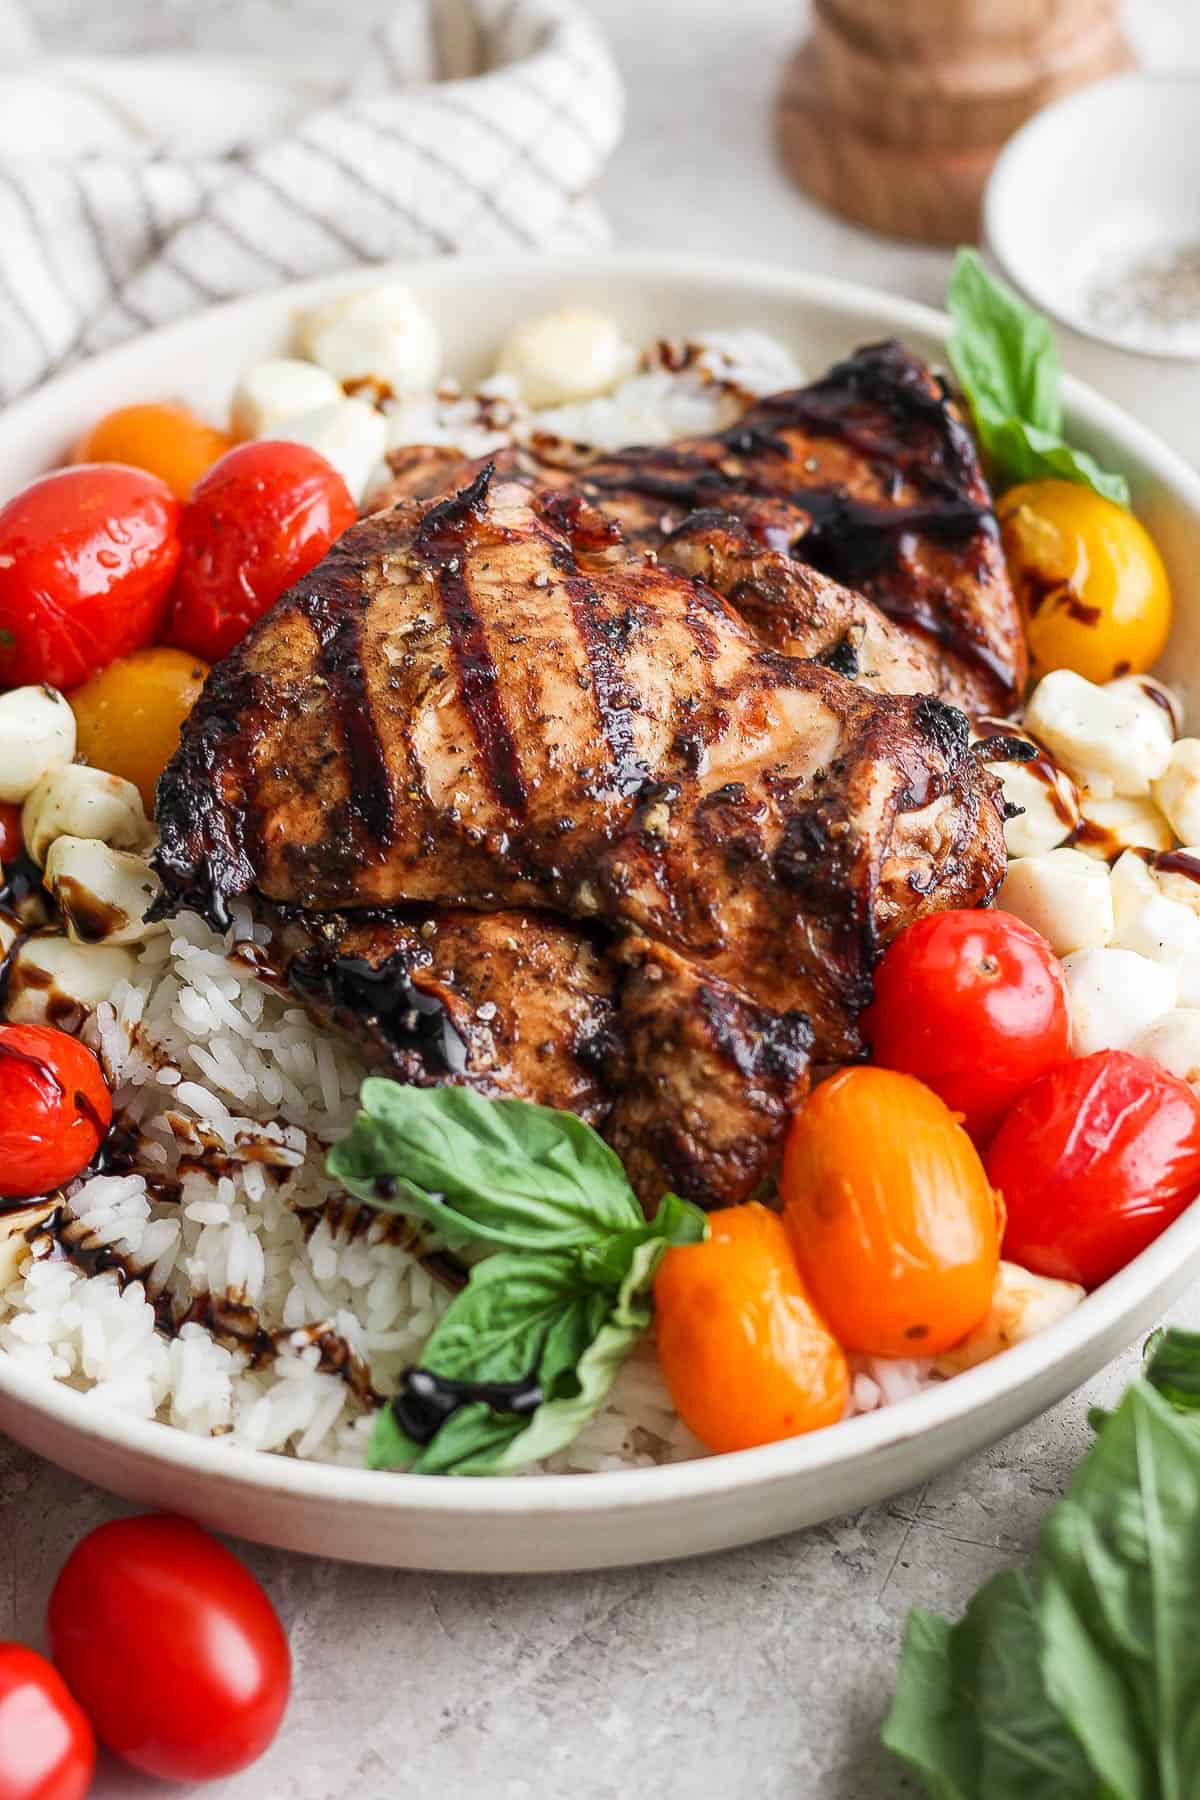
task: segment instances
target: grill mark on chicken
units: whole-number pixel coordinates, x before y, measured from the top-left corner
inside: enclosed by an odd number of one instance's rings
[[[431,508],[421,523],[416,542],[417,552],[431,562],[460,680],[460,690],[475,740],[482,755],[491,789],[513,819],[524,818],[529,799],[517,747],[501,700],[498,674],[464,569],[467,544],[465,532],[471,520],[481,519],[495,467],[490,462],[465,491]]]
[[[624,798],[637,794],[649,777],[648,765],[638,753],[633,726],[634,697],[626,685],[616,651],[618,636],[600,611],[594,586],[577,573],[564,575],[564,585],[570,601],[572,615],[588,662],[596,706],[612,760],[611,787]]]
[[[395,822],[393,795],[373,708],[366,700],[366,680],[360,651],[360,616],[354,607],[330,608],[327,596],[315,592],[301,595],[301,607],[312,626],[317,641],[320,673],[332,697],[337,723],[350,764],[348,811],[382,848],[390,844]]]

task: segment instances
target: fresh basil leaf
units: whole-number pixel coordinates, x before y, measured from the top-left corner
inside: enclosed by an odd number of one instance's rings
[[[1027,1579],[1019,1572],[1006,1572],[991,1579],[973,1599],[957,1625],[918,1609],[909,1617],[894,1703],[883,1730],[883,1744],[920,1778],[932,1800],[1086,1800],[1097,1795],[1097,1783],[1080,1748],[1049,1701],[1041,1679],[1035,1602]]]
[[[669,1192],[662,1199],[653,1219],[613,1235],[594,1246],[581,1251],[583,1267],[590,1280],[618,1285],[626,1279],[634,1253],[643,1244],[657,1242],[660,1248],[695,1244],[705,1240],[709,1227],[703,1210]]]
[[[1062,439],[1019,418],[996,418],[977,412],[975,416],[980,438],[994,465],[1003,471],[1007,485],[1047,478],[1057,478],[1088,486],[1104,497],[1123,507],[1130,506],[1129,485],[1123,475],[1106,471],[1087,453],[1070,447]]]
[[[1057,349],[1049,320],[1025,304],[1010,287],[991,276],[976,250],[961,248],[956,255],[946,301],[956,327],[948,346],[953,368],[974,406],[982,406],[995,416],[1018,418],[1049,433],[1061,436],[1063,417],[1059,391],[1060,371]]]
[[[1122,475],[1104,470],[1091,456],[1065,442],[1058,355],[1049,321],[1025,303],[1010,287],[991,276],[975,250],[959,249],[948,289],[947,304],[955,325],[947,346],[951,364],[970,406],[979,440],[996,476],[1005,485],[1045,478],[1063,479],[1085,485],[1121,506],[1129,506],[1129,486]]]
[[[561,1250],[588,1244],[643,1224],[642,1213],[616,1154],[576,1115],[516,1100],[486,1098],[466,1087],[419,1088],[372,1076],[363,1082],[360,1111],[352,1131],[328,1153],[327,1172],[352,1194],[383,1210],[394,1210],[428,1221],[454,1249],[471,1240],[531,1251]]]
[[[1200,1333],[1174,1328],[1165,1331],[1161,1329],[1152,1334],[1146,1345],[1143,1374],[1145,1378],[1176,1411],[1191,1412],[1200,1409]]]
[[[1103,1781],[1103,1794],[1118,1800],[1179,1800],[1195,1793],[1200,1757],[1200,1638],[1195,1625],[1200,1588],[1200,1452],[1194,1431],[1147,1382],[1138,1382],[1124,1396],[1043,1531],[1038,1564],[1038,1609],[1042,1671],[1048,1694]]]
[[[519,1415],[498,1413],[485,1403],[474,1402],[460,1408],[441,1426],[434,1441],[438,1452],[420,1472],[427,1473],[454,1472],[458,1464],[478,1458],[488,1460],[500,1454],[526,1424]],[[415,1470],[421,1458],[433,1450],[433,1445],[425,1446],[407,1436],[390,1406],[383,1406],[376,1416],[367,1458],[367,1467],[378,1470]]]

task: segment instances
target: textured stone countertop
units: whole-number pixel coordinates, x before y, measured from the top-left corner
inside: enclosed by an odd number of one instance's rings
[[[563,1793],[577,1800],[624,1800],[642,1794],[693,1800],[888,1800],[912,1792],[876,1748],[907,1608],[915,1603],[955,1613],[986,1576],[1029,1555],[1045,1510],[1062,1490],[1087,1441],[1086,1406],[1114,1397],[1136,1367],[1129,1352],[1088,1388],[1032,1425],[916,1492],[788,1539],[675,1566],[549,1578],[479,1578],[382,1572],[243,1547],[289,1624],[296,1661],[296,1692],[286,1727],[268,1756],[247,1774],[202,1790],[216,1800],[528,1800]],[[947,263],[942,254],[884,243],[827,218],[798,198],[770,162],[767,107],[776,69],[799,31],[803,8],[789,0],[592,0],[592,9],[610,31],[630,84],[630,129],[601,192],[620,242],[768,259],[870,281],[933,302],[941,294]],[[0,1637],[40,1641],[45,1600],[60,1562],[84,1531],[123,1510],[121,1504],[8,1444],[0,1444]],[[249,30],[334,28],[336,0],[199,0],[38,0],[33,9],[47,37],[78,48],[202,42],[222,49]],[[1188,0],[1139,0],[1130,20],[1146,53],[1168,65],[1178,60]],[[175,1793],[108,1762],[97,1779],[96,1800],[147,1800]],[[1175,1316],[1200,1324],[1200,1297],[1193,1295]],[[380,0],[358,0],[357,10],[383,10]]]

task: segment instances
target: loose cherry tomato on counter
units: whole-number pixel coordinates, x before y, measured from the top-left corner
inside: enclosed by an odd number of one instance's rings
[[[308,572],[357,517],[357,510],[342,477],[315,451],[296,443],[266,440],[241,444],[224,456],[197,485],[182,519],[183,548],[175,599],[166,635],[169,642],[214,662],[224,656],[292,584]]]
[[[85,1536],[67,1560],[48,1602],[48,1632],[54,1661],[88,1713],[100,1739],[118,1755],[153,1776],[183,1782],[211,1780],[235,1772],[259,1758],[275,1737],[290,1694],[291,1664],[286,1636],[268,1597],[243,1564],[209,1534],[183,1517],[147,1515],[109,1522]]]
[[[780,1218],[754,1202],[709,1214],[710,1237],[703,1243],[667,1250],[654,1284],[657,1348],[663,1374],[680,1417],[709,1449],[720,1452],[749,1448],[835,1423],[843,1415],[850,1387],[846,1358],[807,1295]]]
[[[154,646],[114,662],[68,696],[77,727],[77,753],[95,767],[133,782],[140,790],[148,816],[153,817],[155,787],[165,765],[178,746],[181,726],[199,697],[209,666],[196,656],[167,646]]]
[[[1045,939],[1013,915],[999,911],[963,909],[944,912],[913,922],[890,944],[875,972],[873,1003],[864,1016],[863,1027],[876,1064],[917,1076],[957,1113],[976,1142],[985,1143],[1017,1097],[1041,1074],[1067,1060],[1070,1052],[1070,1019],[1062,967]]]
[[[8,802],[0,803],[0,867],[15,860],[22,854],[24,846],[21,820],[22,816],[22,809],[20,805]]]
[[[9,1198],[25,1198],[48,1193],[74,1177],[92,1161],[113,1120],[111,1096],[96,1056],[82,1043],[55,1027],[33,1024],[0,1024],[0,1193]]]
[[[233,446],[233,438],[207,423],[187,407],[174,401],[128,405],[103,417],[79,439],[72,453],[72,462],[110,462],[137,467],[161,478],[180,501],[188,499],[197,481]]]
[[[1052,479],[1015,486],[996,505],[1009,572],[1024,614],[1034,677],[1065,667],[1098,684],[1120,674],[1148,670],[1159,657],[1170,631],[1171,597],[1167,574],[1154,543],[1133,513],[1078,483]]]
[[[178,503],[166,485],[153,475],[113,464],[94,464],[56,471],[31,484],[0,509],[0,686],[44,683],[64,689],[75,686],[114,659],[154,639],[164,618],[180,552]]]
[[[989,1311],[998,1267],[1000,1226],[995,1198],[974,1145],[940,1098],[912,1076],[874,1067],[845,1069],[818,1087],[792,1122],[785,1148],[781,1183],[785,1221],[800,1270],[812,1299],[840,1343],[850,1351],[909,1358],[937,1354],[961,1340]]]
[[[1148,1060],[1123,1051],[1100,1051],[1046,1074],[1017,1102],[995,1137],[986,1157],[988,1176],[1002,1192],[1007,1215],[1004,1255],[1034,1272],[1095,1287],[1126,1264],[1166,1228],[1200,1191],[1200,1102],[1186,1084]]]
[[[20,1643],[0,1642],[0,1800],[85,1800],[93,1775],[96,1755],[95,1740],[91,1725],[54,1666],[46,1659]]]

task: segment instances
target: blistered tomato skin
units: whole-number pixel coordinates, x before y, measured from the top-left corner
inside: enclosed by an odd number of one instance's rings
[[[154,639],[164,618],[180,553],[178,501],[157,477],[117,465],[99,464],[57,471],[31,484],[0,510],[0,687],[44,683],[64,690],[76,685],[109,662]]]
[[[358,512],[342,478],[319,453],[294,442],[264,440],[239,445],[222,458],[197,485],[182,517],[183,550],[167,638],[170,643],[214,663],[231,650],[289,586],[306,574],[355,520]]]
[[[77,442],[72,457],[73,462],[116,462],[148,471],[164,480],[178,499],[187,500],[197,482],[217,460],[232,447],[233,439],[178,402],[135,403],[104,416]]]
[[[1200,1102],[1187,1085],[1148,1060],[1122,1051],[1101,1051],[1049,1073],[1028,1090],[1004,1121],[986,1156],[989,1177],[1002,1192],[1007,1214],[1003,1254],[1034,1272],[1095,1287],[1125,1265],[1158,1236],[1200,1191]]]
[[[1096,683],[1150,669],[1166,644],[1171,622],[1171,593],[1164,565],[1149,534],[1132,513],[1079,484],[1050,479],[1011,488],[996,506],[1010,574],[1025,620],[1034,678],[1065,667]]]
[[[49,1193],[81,1172],[93,1160],[112,1123],[112,1099],[95,1054],[78,1040],[51,1026],[28,1024],[0,1024],[0,1194],[7,1198],[26,1198]]]
[[[792,1123],[786,1143],[781,1182],[785,1222],[803,1279],[823,1319],[846,1350],[893,1357],[932,1356],[953,1346],[987,1315],[1000,1258],[997,1204],[975,1146],[941,1099],[913,1077],[879,1067],[845,1069],[817,1087]]]
[[[753,1203],[709,1214],[710,1236],[704,1243],[668,1250],[659,1268],[654,1287],[658,1356],[676,1410],[709,1450],[721,1452],[745,1449],[834,1424],[844,1413],[849,1391],[849,1371],[843,1352],[815,1310],[798,1271],[781,1219],[759,1204]]]
[[[84,1800],[91,1784],[96,1758],[95,1737],[87,1718],[52,1664],[25,1645],[4,1641],[0,1645],[0,1800]]]
[[[213,1780],[242,1769],[262,1755],[277,1732],[290,1693],[291,1667],[287,1638],[268,1597],[241,1562],[209,1534],[187,1520],[166,1514],[116,1520],[88,1534],[69,1557],[51,1594],[47,1623],[53,1660],[87,1712],[102,1743],[147,1774],[178,1783]]]
[[[999,911],[964,909],[944,912],[912,923],[890,944],[874,974],[874,1002],[863,1017],[863,1029],[875,1063],[916,1076],[958,1113],[976,1143],[986,1143],[1017,1097],[1043,1073],[1069,1059],[1070,1016],[1061,964],[1043,937],[1013,915]]]
[[[169,646],[153,646],[116,661],[68,696],[76,722],[78,755],[95,767],[130,781],[139,788],[148,817],[153,817],[155,787],[163,769],[178,746],[181,726],[198,699],[208,672],[208,664],[196,656]]]

